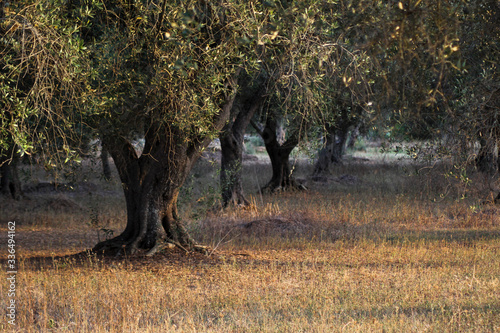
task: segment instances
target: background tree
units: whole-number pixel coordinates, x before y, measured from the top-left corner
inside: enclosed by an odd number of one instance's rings
[[[322,62],[332,40],[330,32],[331,27],[337,23],[338,19],[329,2],[312,2],[282,3],[276,25],[278,29],[278,44],[267,50],[266,56],[262,61],[265,70],[269,77],[268,97],[261,113],[252,122],[253,126],[263,139],[270,159],[273,173],[271,179],[263,188],[271,191],[290,188],[302,188],[293,178],[289,160],[291,152],[307,135],[308,129],[318,115],[320,105],[324,96],[317,86],[321,84],[324,75],[321,68]]]
[[[313,176],[318,177],[327,174],[332,163],[341,163],[349,135],[353,131],[358,128],[367,116],[372,102],[373,96],[371,87],[374,77],[371,69],[373,65],[369,57],[356,43],[351,40],[344,41],[345,35],[338,32],[338,39],[330,45],[322,60],[322,65],[324,76],[320,87],[323,98],[317,122],[318,126],[322,128],[323,144],[314,167]]]
[[[221,181],[224,205],[230,200],[239,203],[245,203],[240,187],[241,169],[241,156],[244,130],[257,110],[261,111],[253,119],[254,127],[264,139],[272,164],[273,174],[272,179],[266,187],[272,190],[278,188],[297,187],[292,175],[288,159],[292,150],[297,146],[300,136],[306,132],[304,127],[318,103],[319,96],[312,93],[312,85],[317,84],[319,77],[316,71],[319,52],[322,50],[321,39],[323,26],[328,18],[322,16],[323,2],[313,1],[277,1],[263,3],[264,28],[261,39],[257,44],[257,52],[258,62],[255,67],[246,69],[258,73],[251,84],[246,84],[241,93],[241,101],[237,103],[234,118],[226,127],[221,137],[222,155]],[[295,119],[287,132],[291,135],[290,140],[282,141],[283,125],[291,125],[290,119]]]
[[[239,90],[236,96],[231,113],[230,118],[222,130],[219,136],[221,147],[221,169],[220,180],[223,206],[234,205],[248,205],[249,203],[245,197],[242,185],[242,168],[244,145],[244,136],[247,128],[253,116],[261,107],[266,97],[266,80],[263,73],[254,77],[244,73],[240,76],[239,85]]]
[[[452,89],[454,94],[452,120],[458,136],[463,138],[467,141],[478,142],[480,147],[478,152],[466,154],[473,157],[479,171],[493,174],[498,171],[497,159],[499,146],[500,132],[499,119],[500,109],[500,81],[498,71],[498,64],[500,60],[500,4],[496,1],[485,0],[476,2],[464,3],[457,14],[460,21],[459,30],[459,53],[460,57],[457,63],[457,67],[460,71],[455,75]]]
[[[456,75],[463,69],[463,63],[460,57],[460,42],[461,13],[467,3],[463,1],[437,1],[433,2],[413,1],[393,1],[387,2],[347,1],[341,6],[352,27],[347,37],[357,40],[360,50],[366,51],[372,62],[376,74],[373,86],[373,105],[376,121],[383,124],[392,137],[397,132],[396,140],[413,137],[439,140],[445,136],[456,137],[457,115],[454,108]],[[442,145],[443,151],[447,150],[448,154],[454,150]]]
[[[9,150],[2,150],[0,157],[0,194],[5,196],[9,196],[16,200],[19,200],[23,194],[19,177],[18,170],[17,166],[19,162],[19,159],[17,155],[15,146],[11,146]]]
[[[262,187],[261,192],[273,192],[291,189],[304,189],[304,187],[298,184],[295,180],[292,174],[292,170],[290,162],[290,155],[293,149],[299,144],[299,140],[301,133],[297,123],[300,123],[302,119],[299,116],[292,120],[293,125],[287,126],[286,133],[283,124],[287,120],[282,118],[280,113],[268,109],[265,115],[265,124],[263,125],[253,122],[253,126],[257,132],[262,138],[265,144],[265,147],[271,162],[272,172],[272,176],[268,183]]]

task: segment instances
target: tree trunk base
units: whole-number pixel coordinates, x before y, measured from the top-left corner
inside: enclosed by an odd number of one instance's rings
[[[263,187],[261,188],[261,192],[264,193],[274,194],[283,192],[292,191],[306,191],[307,187],[302,184],[301,184],[294,180],[293,180],[286,182],[286,185],[284,185],[280,182],[277,183],[272,181]]]
[[[17,163],[14,157],[14,162],[10,164],[4,162],[2,166],[2,160],[0,160],[0,195],[10,196],[17,201],[21,200],[24,196],[22,191],[17,169]]]
[[[250,202],[242,195],[233,195],[233,198],[223,203],[223,208],[225,209],[229,207],[246,207],[250,205]]]
[[[176,241],[168,239],[158,239],[152,248],[144,249],[137,246],[138,243],[136,239],[126,241],[120,236],[98,243],[91,251],[94,253],[101,254],[105,256],[118,257],[126,255],[149,256],[153,256],[159,253],[176,248],[182,249],[185,253],[189,253],[193,251],[205,254],[209,253],[208,247],[202,246],[191,240],[186,244],[182,244]]]

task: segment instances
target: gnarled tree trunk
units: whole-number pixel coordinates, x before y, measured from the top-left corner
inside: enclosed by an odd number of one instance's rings
[[[220,176],[222,200],[225,207],[231,204],[236,205],[248,205],[249,203],[244,194],[242,183],[242,158],[245,132],[254,114],[259,108],[265,97],[265,89],[262,88],[245,100],[232,110],[232,119],[224,127],[219,137],[221,146],[221,172]]]
[[[97,252],[105,251],[135,253],[142,250],[154,255],[167,242],[189,251],[198,247],[188,233],[179,217],[177,207],[177,201],[180,189],[201,152],[212,141],[208,138],[186,140],[186,134],[181,130],[154,123],[146,131],[144,148],[140,156],[132,144],[126,139],[111,133],[102,133],[103,146],[111,155],[117,168],[123,188],[126,202],[127,216],[127,223],[124,231],[117,237],[97,244],[93,250]],[[214,128],[221,129],[228,118],[234,97],[228,97],[229,99],[214,123]]]
[[[292,174],[292,170],[290,166],[289,158],[292,151],[298,144],[298,139],[294,134],[283,143],[279,143],[279,135],[280,133],[277,122],[271,117],[269,117],[263,130],[259,130],[258,126],[254,125],[264,141],[266,149],[271,161],[272,169],[272,178],[261,190],[273,192],[281,190],[294,189],[303,189],[303,187],[296,182]]]
[[[116,165],[124,189],[127,211],[127,225],[122,234],[111,240],[100,243],[94,249],[95,251],[125,248],[126,252],[134,253],[141,249],[153,252],[166,242],[171,242],[185,248],[191,249],[195,244],[187,233],[178,216],[177,209],[177,199],[179,191],[197,156],[187,156],[187,144],[181,145],[167,137],[151,138],[152,142],[146,145],[143,153],[139,157],[132,145],[126,140],[108,137],[104,134],[103,139],[104,148],[109,151]]]

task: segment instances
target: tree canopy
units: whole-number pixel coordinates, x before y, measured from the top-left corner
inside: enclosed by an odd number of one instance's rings
[[[477,1],[330,1],[154,0],[52,0],[41,2],[22,0],[0,6],[0,154],[6,164],[15,154],[38,153],[47,164],[68,161],[85,138],[99,138],[117,166],[127,203],[127,226],[121,235],[96,247],[100,250],[156,251],[166,240],[186,249],[195,245],[186,232],[177,214],[177,198],[179,190],[200,154],[228,123],[235,100],[244,87],[264,85],[252,99],[258,100],[252,110],[261,105],[271,111],[265,121],[271,129],[280,117],[296,125],[296,132],[303,135],[310,126],[331,128],[364,116],[393,127],[420,133],[415,128],[423,124],[425,138],[443,132],[461,135],[472,141],[487,137],[498,143],[498,2],[493,0]],[[144,139],[144,146],[138,149],[135,140]]]

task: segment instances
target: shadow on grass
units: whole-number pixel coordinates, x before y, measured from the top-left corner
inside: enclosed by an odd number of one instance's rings
[[[181,249],[175,248],[160,252],[152,256],[139,255],[106,255],[87,250],[72,254],[56,256],[38,256],[23,258],[21,259],[23,267],[33,270],[43,270],[47,269],[58,270],[73,269],[77,267],[89,269],[113,269],[118,268],[136,271],[146,269],[149,271],[162,270],[166,266],[191,267],[220,264],[221,262],[218,256],[208,256],[195,251],[187,253]]]

